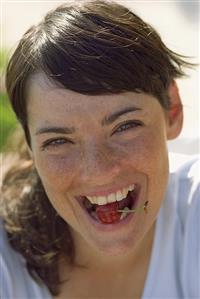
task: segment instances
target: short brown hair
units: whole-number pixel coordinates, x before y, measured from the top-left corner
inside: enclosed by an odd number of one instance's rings
[[[6,86],[12,106],[25,130],[28,141],[29,137],[27,125],[26,106],[26,84],[32,73],[44,72],[48,78],[65,88],[85,94],[119,93],[125,91],[145,92],[155,96],[164,108],[168,108],[170,104],[167,95],[167,89],[170,82],[174,79],[184,75],[182,66],[190,65],[182,57],[167,48],[155,30],[135,14],[123,6],[112,2],[98,1],[86,1],[71,5],[65,4],[48,13],[42,22],[30,28],[24,35],[10,60],[7,70]]]

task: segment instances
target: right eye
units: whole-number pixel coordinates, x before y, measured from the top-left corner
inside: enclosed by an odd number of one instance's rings
[[[73,143],[72,141],[65,138],[51,138],[53,139],[49,139],[44,142],[41,147],[42,150],[54,150],[65,147],[66,146]]]

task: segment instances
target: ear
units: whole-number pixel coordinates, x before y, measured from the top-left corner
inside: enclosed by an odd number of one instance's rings
[[[167,112],[167,138],[168,140],[173,139],[175,139],[180,133],[182,129],[183,123],[183,108],[181,100],[179,93],[178,87],[175,81],[173,80],[170,84],[168,90],[168,94],[170,102],[170,108]]]

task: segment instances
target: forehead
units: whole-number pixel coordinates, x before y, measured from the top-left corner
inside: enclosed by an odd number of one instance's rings
[[[152,112],[157,106],[161,106],[156,98],[148,94],[131,92],[127,92],[116,94],[87,95],[78,93],[61,87],[55,84],[42,74],[35,74],[29,81],[27,91],[27,104],[28,118],[36,114],[39,116],[42,112],[44,116],[48,114],[55,118],[62,118],[67,116],[68,118],[79,117],[90,114],[91,115],[105,114],[119,108],[126,108],[128,104],[139,108],[143,113]]]

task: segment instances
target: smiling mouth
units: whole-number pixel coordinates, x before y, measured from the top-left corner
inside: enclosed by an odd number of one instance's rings
[[[126,194],[124,189],[123,195],[121,192],[121,198],[116,196],[116,200],[112,199],[109,200],[113,202],[106,202],[104,198],[102,197],[96,198],[96,203],[94,203],[94,198],[85,196],[82,197],[82,204],[86,211],[90,216],[94,220],[102,224],[110,224],[117,223],[128,217],[130,211],[131,212],[137,211],[136,207],[138,200],[140,189],[139,185],[135,184],[137,185],[132,185],[128,188],[126,190]],[[132,191],[130,187],[132,187]]]

